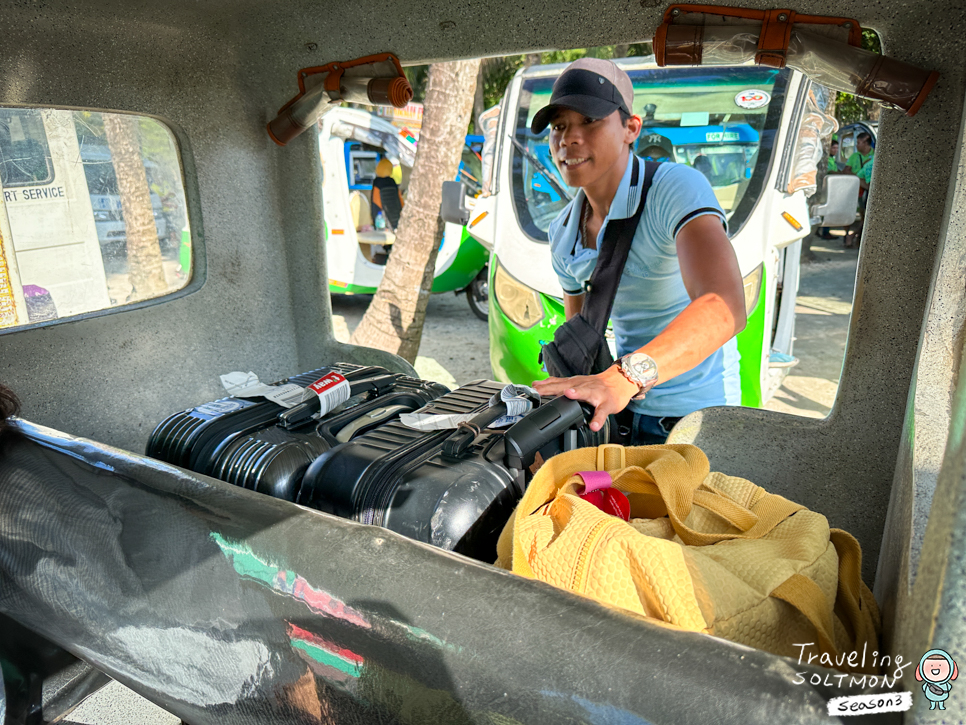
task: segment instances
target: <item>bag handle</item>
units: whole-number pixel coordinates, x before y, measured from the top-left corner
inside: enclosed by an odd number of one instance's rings
[[[770,596],[788,603],[803,615],[815,630],[820,649],[829,654],[834,661],[838,654],[834,641],[832,619],[824,592],[815,582],[801,574],[797,573],[789,577],[771,592]]]
[[[861,577],[861,548],[856,539],[846,531],[832,528],[830,532],[830,540],[835,548],[839,558],[839,579],[835,607],[840,619],[846,627],[853,642],[853,649],[858,649],[863,643],[878,644],[878,633],[881,627],[878,606],[872,593]]]
[[[734,539],[760,539],[783,521],[804,507],[775,494],[765,494],[753,512],[705,483],[708,490],[699,490],[709,471],[706,458],[702,455],[702,461],[686,460],[691,452],[700,450],[691,446],[668,446],[668,448],[681,448],[679,457],[656,457],[644,467],[630,466],[614,474],[614,486],[631,493],[658,494],[664,503],[675,532],[686,545],[701,546]],[[685,521],[695,503],[724,519],[741,533],[724,533],[718,534],[698,531],[686,525]],[[690,466],[682,467],[680,457]]]
[[[866,643],[877,649],[880,624],[878,608],[873,595],[861,578],[861,549],[856,539],[850,533],[837,529],[830,529],[830,540],[838,556],[838,582],[835,611],[848,633],[850,651],[860,651]],[[800,574],[794,574],[769,594],[791,605],[805,617],[816,631],[820,648],[836,659],[838,655],[834,642],[832,619],[825,594],[815,582]],[[865,668],[856,668],[856,671],[874,674],[878,669],[870,664]]]

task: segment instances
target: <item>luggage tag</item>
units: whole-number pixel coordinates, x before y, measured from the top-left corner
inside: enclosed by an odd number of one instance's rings
[[[630,506],[629,501],[625,494],[619,490],[612,487],[613,480],[610,473],[606,471],[584,471],[574,474],[581,478],[584,484],[582,493],[578,488],[577,496],[581,499],[590,503],[606,513],[618,517],[625,521],[630,521]]]
[[[306,388],[318,396],[320,403],[319,417],[325,416],[330,411],[348,400],[350,396],[350,384],[346,377],[337,372],[330,372]]]

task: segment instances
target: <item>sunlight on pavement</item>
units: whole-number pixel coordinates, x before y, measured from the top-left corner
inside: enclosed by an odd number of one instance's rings
[[[345,317],[334,313],[332,317],[333,331],[333,335],[338,342],[349,343],[350,333]]]
[[[770,410],[815,418],[825,418],[834,402],[838,386],[838,381],[790,374],[784,381],[782,386],[768,402],[765,407]]]
[[[802,266],[799,293],[796,300],[795,340],[793,354],[800,359],[800,364],[790,370],[781,387],[764,407],[769,410],[812,418],[827,417],[836,397],[850,322],[857,255],[854,250],[843,250],[833,245],[813,245],[813,251],[819,252],[822,261]]]
[[[799,295],[797,298],[797,306],[805,308],[802,312],[809,313],[816,313],[850,315],[852,306],[850,302],[824,297],[803,296]]]
[[[456,389],[459,385],[454,376],[432,357],[417,356],[414,366],[420,378],[440,383],[451,389]]]

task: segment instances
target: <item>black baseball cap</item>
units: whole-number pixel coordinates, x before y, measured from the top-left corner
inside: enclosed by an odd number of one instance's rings
[[[536,113],[531,124],[531,131],[535,134],[541,133],[548,125],[559,108],[571,109],[587,117],[596,119],[605,118],[618,109],[624,110],[628,115],[632,115],[633,86],[628,74],[611,61],[593,58],[583,58],[569,65],[554,83],[550,103]]]
[[[637,141],[635,145],[637,153],[641,153],[645,150],[651,147],[658,147],[664,150],[668,158],[673,161],[675,157],[673,145],[669,138],[659,134],[653,133],[640,137]]]

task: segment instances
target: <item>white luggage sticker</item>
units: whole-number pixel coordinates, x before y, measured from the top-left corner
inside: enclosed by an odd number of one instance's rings
[[[487,428],[499,428],[511,425],[523,418],[533,407],[533,400],[539,400],[539,394],[528,386],[508,384],[500,392],[491,397],[490,408],[503,401],[507,406],[507,413],[489,424]],[[407,427],[423,431],[455,429],[462,423],[472,420],[480,412],[460,414],[433,414],[416,412],[400,415],[400,422]]]
[[[298,385],[293,383],[277,386],[267,385],[260,382],[257,375],[251,371],[247,373],[237,371],[219,376],[224,388],[230,395],[240,398],[249,398],[262,397],[283,407],[288,408],[294,407],[305,399],[307,390]]]
[[[270,386],[272,391],[265,393],[265,398],[285,408],[291,408],[299,404],[312,395],[308,390],[294,383],[290,383],[283,385],[274,387]]]
[[[344,376],[336,372],[331,372],[311,384],[308,389],[318,395],[321,407],[319,415],[323,416],[336,407],[347,401],[350,395],[350,384]]]

